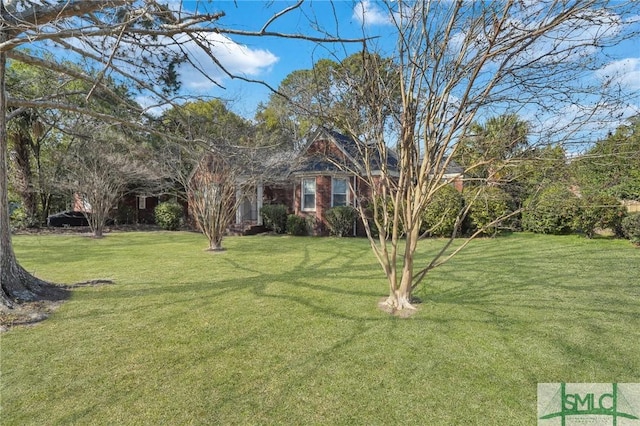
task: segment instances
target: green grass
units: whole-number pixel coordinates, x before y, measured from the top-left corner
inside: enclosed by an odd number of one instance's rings
[[[114,280],[116,284],[75,289],[72,298],[44,322],[33,327],[12,329],[1,336],[2,373],[0,422],[7,425],[80,424],[337,424],[536,425],[536,387],[539,382],[640,382],[640,251],[626,241],[523,235],[476,241],[453,261],[432,273],[418,295],[423,300],[418,313],[407,319],[391,317],[377,309],[377,301],[385,296],[386,284],[365,240],[258,236],[225,239],[228,251],[218,255],[203,251],[207,243],[199,234],[179,233],[120,233],[98,241],[78,236],[15,236],[14,243],[18,258],[28,270],[47,280],[68,283],[100,278]],[[424,256],[438,247],[435,241],[426,241],[420,248]]]

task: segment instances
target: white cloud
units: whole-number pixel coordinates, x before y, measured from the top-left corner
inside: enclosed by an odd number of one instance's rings
[[[623,87],[633,90],[640,90],[640,58],[627,58],[621,60],[615,61],[608,64],[595,73],[597,78],[604,84],[618,84]]]
[[[221,34],[206,34],[207,42],[210,47],[210,53],[230,74],[251,78],[259,77],[263,73],[268,72],[279,59],[276,55],[267,50],[261,49],[253,49],[245,45],[240,44]],[[187,42],[183,49],[189,52],[190,57],[200,70],[196,69],[190,64],[181,65],[180,74],[184,90],[204,90],[212,88],[214,84],[211,80],[224,85],[224,81],[228,76],[209,56],[192,42]],[[202,75],[203,71],[207,76]]]
[[[156,117],[161,115],[165,111],[171,107],[171,105],[167,103],[162,104],[158,104],[157,99],[149,96],[139,95],[141,96],[136,97],[136,102],[144,109],[146,113]]]
[[[366,25],[386,25],[391,23],[390,15],[385,13],[383,9],[369,0],[362,0],[355,5],[353,12],[353,18],[357,20],[357,21]]]

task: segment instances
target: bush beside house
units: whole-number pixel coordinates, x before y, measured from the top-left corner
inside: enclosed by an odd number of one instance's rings
[[[355,234],[354,233],[354,229],[357,212],[352,206],[340,206],[334,207],[326,211],[325,215],[325,219],[331,235],[341,237]]]
[[[268,229],[276,233],[281,234],[286,232],[288,215],[286,206],[282,204],[273,204],[271,205],[264,205],[261,209],[260,213],[263,221],[263,225]]]
[[[155,208],[154,213],[155,221],[157,225],[166,230],[178,230],[182,224],[183,210],[182,206],[174,202],[162,202]]]
[[[286,233],[290,235],[299,236],[303,236],[308,235],[309,227],[305,218],[294,214],[290,214],[287,218],[286,229]]]

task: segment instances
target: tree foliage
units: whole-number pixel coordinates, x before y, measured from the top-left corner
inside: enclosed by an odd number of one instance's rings
[[[60,164],[54,156],[64,148],[60,142],[60,134],[56,132],[61,116],[54,111],[27,108],[25,109],[11,109],[15,116],[8,124],[9,164],[9,190],[17,195],[25,212],[27,226],[37,226],[44,223],[52,208],[61,207],[56,201],[59,190],[54,184],[59,180]],[[55,71],[36,67],[16,61],[11,61],[7,73],[7,89],[9,93],[30,97],[44,98],[48,89],[57,78]]]
[[[511,182],[514,177],[510,170],[516,158],[524,158],[529,147],[527,136],[529,132],[529,125],[523,121],[515,114],[505,114],[489,118],[484,124],[474,123],[469,127],[469,135],[461,140],[456,150],[455,159],[464,168],[467,181],[472,184],[474,180],[480,184],[493,184]]]
[[[327,125],[326,117],[332,117],[331,124],[335,129],[346,133],[351,129],[357,128],[359,134],[370,131],[364,116],[369,100],[364,97],[367,92],[364,88],[371,87],[381,83],[398,89],[398,73],[396,65],[392,61],[372,52],[364,51],[350,55],[341,61],[326,59],[318,60],[310,70],[298,70],[291,73],[281,82],[277,92],[270,95],[269,101],[260,107],[256,117],[261,124],[261,128],[288,136],[293,141],[300,140],[314,127]],[[379,104],[383,108],[388,108],[389,104]],[[358,86],[361,90],[351,90]],[[395,91],[395,96],[399,97],[399,92]]]
[[[640,200],[640,117],[634,117],[626,124],[620,126],[605,138],[599,141],[583,155],[576,157],[573,161],[571,167],[582,190],[590,192],[602,192],[621,199]]]
[[[174,107],[164,112],[161,119],[164,128],[168,130],[173,134],[179,135],[188,140],[199,141],[201,146],[213,145],[218,141],[223,141],[241,146],[249,146],[255,144],[255,132],[251,123],[231,111],[223,101],[218,99],[211,100],[198,100],[187,102],[179,106]]]

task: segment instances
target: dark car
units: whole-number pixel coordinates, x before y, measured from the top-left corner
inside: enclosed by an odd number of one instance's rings
[[[73,211],[66,211],[51,215],[47,217],[47,226],[56,227],[86,226],[90,226],[89,225],[88,221],[83,212]]]

